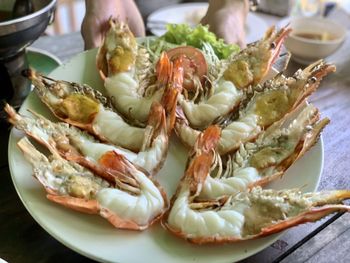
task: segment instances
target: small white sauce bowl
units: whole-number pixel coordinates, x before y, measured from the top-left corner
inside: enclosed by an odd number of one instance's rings
[[[292,53],[292,59],[303,64],[309,64],[317,60],[325,58],[338,50],[346,37],[347,31],[345,27],[329,19],[324,18],[306,17],[302,17],[300,18],[293,18],[290,25],[293,30],[288,38],[286,39],[285,44],[286,48]],[[318,40],[297,36],[298,33],[325,34],[324,33],[331,35],[331,40]]]

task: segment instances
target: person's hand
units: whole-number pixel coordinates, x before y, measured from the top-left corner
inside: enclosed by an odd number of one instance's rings
[[[103,40],[103,36],[108,29],[108,20],[112,17],[128,23],[129,27],[135,36],[145,36],[145,29],[143,21],[140,13],[138,9],[133,0],[106,0],[102,1],[90,0],[86,0],[86,13],[82,23],[81,29],[81,33],[84,40],[85,46],[85,50],[100,46]]]
[[[227,43],[234,43],[238,44],[241,48],[245,47],[245,30],[244,30],[246,19],[249,9],[249,5],[247,0],[210,0],[208,9],[206,15],[201,19],[201,24],[205,25],[209,25],[209,30],[216,34],[219,38],[223,38]]]

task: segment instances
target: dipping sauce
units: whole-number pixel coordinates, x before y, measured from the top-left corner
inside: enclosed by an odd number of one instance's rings
[[[297,32],[293,34],[295,36],[307,39],[314,40],[327,41],[336,39],[335,38],[335,37],[327,32],[319,33],[300,32]]]

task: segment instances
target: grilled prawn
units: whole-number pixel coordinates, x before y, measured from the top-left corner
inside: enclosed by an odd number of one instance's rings
[[[171,74],[172,66],[165,54],[160,58],[157,77],[154,71],[153,66],[145,49],[137,44],[136,40],[129,28],[125,23],[110,19],[109,23],[110,27],[106,34],[102,45],[99,49],[97,56],[97,66],[104,80],[104,85],[108,95],[111,99],[114,106],[127,120],[143,123],[147,121],[148,114],[152,104],[155,101],[160,101],[163,95],[165,85]],[[148,89],[150,85],[156,86],[150,94],[146,94],[146,88]],[[158,81],[154,81],[155,77]]]
[[[229,154],[222,159],[217,153],[210,171],[205,180],[199,197],[205,199],[214,199],[222,196],[235,194],[257,185],[264,185],[283,175],[286,170],[310,148],[314,145],[318,138],[321,131],[329,122],[328,118],[319,121],[318,110],[313,105],[309,104],[304,108],[290,114],[298,116],[292,118],[289,116],[271,126],[264,132],[260,135],[254,143],[250,143],[242,144],[239,149],[233,154]]]
[[[266,76],[279,54],[281,46],[284,40],[288,35],[291,29],[283,28],[278,32],[272,27],[266,33],[263,39],[254,43],[249,45],[239,53],[233,55],[226,61],[218,61],[209,67],[220,68],[219,72],[214,73],[216,69],[209,69],[210,74],[206,77],[211,81],[206,85],[210,85],[210,92],[198,99],[199,90],[206,90],[207,88],[202,88],[200,80],[194,83],[201,87],[194,88],[195,94],[190,98],[185,94],[179,95],[179,103],[185,116],[191,127],[203,130],[221,116],[224,116],[234,110],[243,98],[246,90],[250,85],[255,86]],[[202,60],[197,59],[195,62],[203,64]],[[181,49],[177,52],[180,53]],[[171,49],[169,52],[173,52]]]
[[[105,218],[113,225],[117,228],[136,230],[144,230],[161,217],[167,207],[167,201],[165,193],[159,185],[134,166],[121,155],[116,154],[117,158],[113,168],[116,174],[119,173],[120,177],[114,177],[112,182],[100,178],[85,168],[73,162],[68,161],[55,154],[49,159],[44,155],[38,151],[34,147],[27,138],[23,138],[17,143],[25,157],[33,167],[34,175],[45,188],[49,200],[74,210],[90,214],[98,214]],[[124,180],[119,179],[123,177]]]
[[[82,85],[65,81],[58,81],[41,75],[31,70],[27,70],[28,77],[31,79],[40,98],[48,107],[55,116],[61,120],[85,130],[94,135],[102,141],[111,143],[136,152],[140,151],[145,140],[145,134],[148,132],[143,128],[134,126],[129,124],[116,112],[112,108],[109,104],[108,99],[104,97],[97,91],[86,85]],[[175,69],[178,71],[173,72],[171,82],[164,89],[165,91],[160,101],[164,106],[169,124],[172,125],[167,127],[169,133],[173,126],[175,115],[175,109],[177,101],[177,95],[182,84],[176,81],[182,81],[182,69],[179,64]],[[154,126],[152,112],[148,111],[148,121],[147,126]]]
[[[37,73],[31,70],[27,72],[33,84],[37,93],[41,100],[58,119],[85,130],[94,135],[102,141],[109,142],[134,151],[139,151],[142,145],[145,132],[144,128],[132,126],[125,122],[121,116],[109,107],[107,98],[103,97],[99,92],[85,85],[63,81],[55,80]]]
[[[331,64],[326,64],[321,61],[319,61],[302,70],[298,70],[293,77],[286,78],[281,73],[273,79],[262,84],[261,91],[256,90],[251,98],[246,100],[247,102],[241,104],[241,108],[237,117],[228,116],[219,120],[223,128],[218,148],[218,152],[222,155],[232,152],[239,148],[240,144],[253,140],[264,130],[277,121],[283,118],[286,114],[294,109],[319,86],[321,79],[328,74],[335,71],[335,66]],[[178,119],[175,126],[175,129],[178,135],[185,144],[192,147],[201,131],[192,128],[184,115],[178,114]]]
[[[171,207],[162,220],[162,225],[176,235],[194,243],[212,243],[235,242],[269,235],[302,223],[315,221],[329,214],[340,211],[350,211],[350,206],[341,204],[342,200],[350,198],[350,191],[346,190],[317,192],[313,193],[301,193],[298,189],[282,190],[263,190],[259,187],[233,195],[226,195],[213,199],[201,199],[200,195],[209,172],[211,164],[214,160],[214,150],[219,141],[220,129],[215,126],[210,126],[199,138],[184,175],[171,202]]]
[[[120,154],[135,165],[145,170],[149,175],[153,175],[162,167],[167,155],[169,139],[164,110],[160,104],[155,103],[151,111],[151,117],[150,122],[153,125],[146,127],[147,134],[145,136],[146,139],[140,152],[136,153],[130,151],[113,145],[99,142],[87,133],[65,123],[55,123],[37,114],[33,117],[19,115],[12,107],[7,104],[5,110],[9,117],[9,122],[13,124],[17,129],[22,130],[29,136],[48,148],[53,152],[60,155],[66,159],[74,161],[92,170],[97,174],[107,179],[111,177],[114,159],[118,160]]]

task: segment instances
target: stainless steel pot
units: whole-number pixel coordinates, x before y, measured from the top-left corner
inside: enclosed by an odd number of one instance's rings
[[[30,84],[28,80],[21,75],[21,71],[28,67],[25,54],[25,48],[31,44],[35,40],[44,32],[47,26],[53,19],[55,8],[56,0],[31,0],[34,7],[34,12],[19,18],[9,20],[0,22],[0,80],[6,85],[1,85],[0,90],[0,99],[1,101],[5,100],[15,107],[19,107],[30,91]],[[14,0],[0,0],[0,10],[11,12],[15,2]]]
[[[56,0],[32,0],[34,7],[35,12],[31,14],[15,19],[7,21],[0,22],[0,58],[5,58],[13,56],[20,52],[27,46],[28,46],[42,34],[45,30],[50,21],[52,21],[55,7]],[[0,10],[4,10],[1,8],[8,8],[9,6],[6,2],[10,2],[14,3],[14,1],[2,0],[0,4]]]

